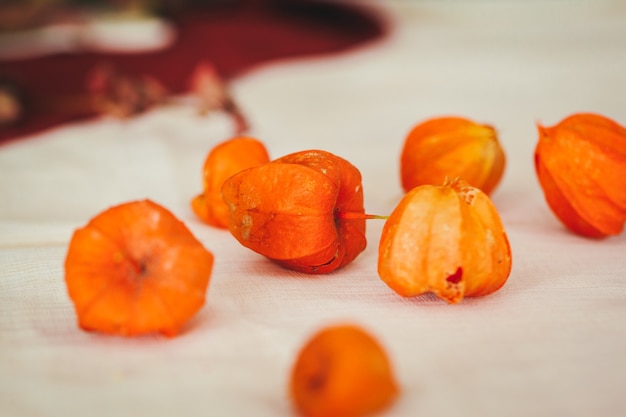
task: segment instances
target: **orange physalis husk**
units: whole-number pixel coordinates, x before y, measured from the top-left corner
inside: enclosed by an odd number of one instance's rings
[[[539,138],[535,151],[535,166],[538,179],[549,207],[565,226],[578,235],[593,238],[600,238],[621,233],[626,221],[626,129],[617,123],[603,116],[594,114],[575,114],[566,118],[553,127],[538,126]]]
[[[443,186],[426,185],[415,188],[405,195],[384,225],[379,246],[378,271],[381,279],[400,295],[408,297],[431,292],[450,303],[458,303],[466,296],[484,296],[497,290],[506,282],[511,270],[511,249],[497,210],[485,193],[457,178],[452,181],[446,181]]]
[[[457,117],[443,117],[428,120],[417,125],[410,132],[405,141],[400,160],[402,185],[406,193],[419,185],[440,185],[447,178],[463,177],[468,183],[489,195],[499,183],[503,175],[506,161],[504,152],[498,140],[497,133],[493,127],[476,123],[468,119]]]
[[[262,165],[245,170],[229,178],[224,184],[222,195],[230,211],[229,229],[233,236],[243,245],[265,256],[286,268],[312,274],[328,273],[349,263],[366,247],[364,206],[360,171],[347,161],[328,152],[317,150],[310,150],[295,153]]]
[[[228,208],[222,198],[221,191],[224,181],[233,175],[245,169],[258,165],[269,162],[269,156],[264,144],[254,138],[241,136],[233,138],[223,142],[214,147],[207,156],[203,168],[203,193],[195,197],[191,203],[192,209],[197,216],[206,223],[215,227],[228,228]]]
[[[384,349],[374,337],[355,325],[338,325],[323,329],[311,338],[300,351],[291,372],[289,388],[291,400],[300,414],[306,417],[356,417],[368,415],[391,405],[396,398],[399,392],[390,361]]]
[[[84,329],[125,336],[132,336],[150,333],[161,333],[167,336],[175,336],[182,327],[204,304],[213,264],[213,256],[171,212],[149,200],[125,203],[108,209],[94,217],[86,226],[76,230],[71,240],[65,262],[65,279],[69,295],[74,304],[79,326]]]

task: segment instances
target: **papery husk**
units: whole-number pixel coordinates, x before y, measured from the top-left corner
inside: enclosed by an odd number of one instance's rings
[[[324,151],[312,150],[291,154],[266,164],[251,168],[234,175],[226,181],[222,190],[223,197],[229,208],[229,230],[241,244],[269,258],[286,268],[307,273],[318,274],[331,272],[348,264],[366,248],[365,218],[341,219],[341,213],[364,213],[361,176],[357,168],[344,159]]]
[[[379,246],[378,271],[382,280],[397,293],[405,297],[410,297],[431,292],[450,303],[459,303],[463,298],[487,295],[502,287],[510,274],[512,261],[511,250],[507,236],[497,211],[486,194],[458,178],[441,186],[426,185],[415,188],[404,196],[384,225]]]
[[[622,233],[626,217],[626,129],[606,117],[593,114],[574,114],[552,127],[538,126],[539,138],[535,151],[535,170],[549,207],[567,228],[579,235],[592,238],[601,238]]]

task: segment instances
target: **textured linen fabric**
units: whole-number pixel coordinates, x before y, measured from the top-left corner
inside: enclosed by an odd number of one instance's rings
[[[254,70],[234,84],[234,93],[251,120],[253,134],[265,142],[272,157],[309,148],[325,149],[349,160],[362,171],[367,212],[388,215],[400,198],[399,155],[404,137],[413,125],[429,117],[456,114],[495,126],[509,159],[504,179],[492,196],[510,237],[514,266],[507,284],[495,294],[450,305],[429,295],[405,299],[395,294],[376,276],[377,246],[383,221],[368,221],[368,248],[351,265],[326,276],[308,276],[283,269],[239,245],[227,232],[202,225],[191,212],[189,201],[201,188],[201,166],[210,148],[230,134],[230,121],[218,114],[202,120],[185,107],[166,107],[124,122],[106,119],[68,125],[0,147],[0,416],[238,416],[277,417],[294,415],[286,392],[289,372],[297,352],[307,338],[325,324],[356,322],[377,336],[390,355],[402,391],[395,405],[380,415],[446,417],[469,416],[592,416],[615,417],[626,415],[626,234],[602,240],[583,239],[566,231],[547,208],[534,173],[533,150],[537,140],[536,121],[550,126],[573,112],[594,111],[626,124],[626,6],[620,1],[399,2],[371,3],[384,14],[392,29],[387,38],[347,54],[273,63]],[[148,197],[176,214],[216,257],[206,305],[178,338],[168,339],[156,336],[127,339],[80,331],[63,280],[63,263],[72,231],[109,206]]]

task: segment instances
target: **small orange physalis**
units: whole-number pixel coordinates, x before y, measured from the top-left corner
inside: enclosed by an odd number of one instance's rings
[[[291,372],[289,388],[292,401],[299,413],[306,417],[356,417],[368,415],[389,406],[397,396],[399,391],[390,362],[384,349],[374,337],[355,325],[338,325],[323,329],[312,337],[300,351]]]
[[[318,274],[331,272],[351,262],[366,247],[364,206],[360,171],[349,162],[329,152],[318,150],[309,150],[288,155],[268,163],[244,170],[225,181],[222,191],[223,197],[229,208],[229,230],[241,244],[265,256],[286,268],[307,273]]]
[[[379,246],[378,271],[383,281],[399,294],[406,297],[431,292],[450,303],[458,303],[466,296],[480,296],[489,294],[499,289],[506,281],[511,270],[511,253],[509,242],[497,211],[486,194],[458,179],[447,181],[441,186],[427,185],[417,187],[405,195],[384,225]]]
[[[171,212],[149,200],[126,203],[107,209],[90,220],[87,225],[74,231],[65,261],[65,279],[69,295],[74,304],[79,326],[84,329],[125,336],[131,336],[152,333],[161,333],[167,336],[175,336],[184,324],[189,319],[203,306],[213,264],[213,256]]]
[[[600,238],[621,233],[626,221],[626,129],[617,123],[601,115],[580,113],[569,116],[553,127],[538,126],[539,138],[535,151],[535,166],[537,175],[549,207],[565,226],[575,233],[589,238]]]
[[[221,191],[224,181],[233,175],[247,168],[269,162],[268,152],[263,144],[255,138],[242,136],[229,139],[217,145],[209,152],[203,167],[203,193],[195,197],[191,203],[192,208],[196,215],[207,224],[221,228],[228,228],[228,208],[222,198]]]
[[[419,185],[440,185],[447,178],[461,177],[474,187],[478,188],[489,195],[501,180],[505,166],[505,154],[497,138],[497,133],[493,127],[476,123],[468,119],[457,117],[442,117],[428,120],[417,125],[411,130],[405,141],[400,160],[402,187],[407,192]]]

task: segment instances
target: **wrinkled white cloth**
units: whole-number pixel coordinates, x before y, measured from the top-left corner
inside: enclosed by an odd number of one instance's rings
[[[398,159],[405,135],[415,123],[440,115],[459,115],[496,126],[508,158],[505,177],[492,196],[507,230],[513,253],[513,271],[504,287],[492,295],[449,305],[429,295],[406,299],[394,294],[378,277],[376,270],[378,241],[383,221],[368,221],[368,248],[350,265],[328,276],[307,276],[282,269],[238,244],[227,232],[205,226],[195,218],[188,203],[201,189],[201,166],[211,146],[229,137],[230,121],[218,114],[202,120],[188,107],[176,106],[159,109],[126,122],[104,119],[63,126],[29,138],[0,145],[0,416],[237,416],[278,417],[294,415],[287,393],[287,380],[297,352],[308,337],[324,325],[345,322],[357,323],[375,334],[390,355],[402,391],[396,403],[381,416],[617,417],[626,415],[626,234],[598,241],[581,238],[566,231],[548,209],[534,172],[533,152],[537,139],[536,122],[551,126],[574,112],[593,111],[626,124],[626,5],[620,1],[485,1],[403,2],[370,3],[384,14],[392,29],[386,38],[343,54],[269,63],[234,81],[234,95],[250,118],[252,134],[265,142],[273,158],[310,148],[326,149],[348,159],[362,171],[367,212],[388,215],[401,196]],[[148,197],[178,215],[216,257],[206,305],[181,336],[171,339],[152,337],[128,339],[79,331],[64,282],[63,262],[72,231],[109,206]]]

